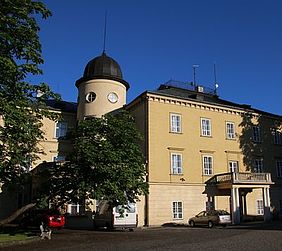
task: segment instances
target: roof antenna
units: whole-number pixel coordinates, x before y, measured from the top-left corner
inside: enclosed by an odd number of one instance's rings
[[[107,11],[105,11],[104,27],[104,31],[103,44],[103,54],[105,54],[106,41],[106,37],[107,25]]]
[[[214,68],[213,66],[214,70],[213,68],[214,72],[214,82],[215,86],[214,93],[217,94],[217,90],[219,86],[217,82],[216,68],[216,64],[214,61]]]
[[[193,86],[196,87],[196,68],[200,67],[198,66],[200,65],[195,64],[191,67],[193,67]]]

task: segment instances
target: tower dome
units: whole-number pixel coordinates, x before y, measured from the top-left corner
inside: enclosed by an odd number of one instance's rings
[[[129,89],[129,85],[123,78],[121,69],[118,63],[112,58],[108,56],[107,56],[105,52],[103,52],[100,56],[96,57],[88,62],[85,68],[84,72],[83,77],[78,80],[77,79],[76,85],[78,85],[82,82],[93,79],[109,79],[118,81],[125,85],[126,89]]]
[[[82,77],[76,81],[76,86],[78,89],[78,101],[77,116],[78,120],[82,120],[89,116],[100,117],[112,111],[122,108],[126,103],[126,97],[127,91],[130,86],[123,78],[121,69],[118,63],[112,58],[108,56],[104,51],[101,55],[94,58],[88,62],[86,66]]]

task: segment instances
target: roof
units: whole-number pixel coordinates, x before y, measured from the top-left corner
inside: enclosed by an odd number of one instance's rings
[[[120,82],[125,85],[126,88],[129,89],[129,85],[123,78],[121,69],[118,63],[112,58],[108,56],[107,56],[105,52],[103,52],[100,56],[96,57],[88,62],[85,68],[84,72],[83,77],[78,80],[77,79],[76,86],[77,86],[82,82],[83,82],[94,79],[109,79],[114,80]]]
[[[233,108],[256,113],[267,116],[275,117],[282,120],[282,116],[263,111],[252,107],[251,105],[245,104],[240,104],[219,98],[217,94],[215,89],[208,88],[203,86],[194,86],[190,83],[186,83],[172,80],[160,85],[157,90],[147,91],[144,93],[160,95],[173,98],[178,98],[186,100],[197,101],[201,103],[216,105],[220,105]],[[139,97],[144,95],[143,92]]]
[[[46,103],[47,106],[52,108],[55,109],[65,112],[76,113],[77,111],[77,103],[73,102],[69,102],[60,100],[47,100]]]

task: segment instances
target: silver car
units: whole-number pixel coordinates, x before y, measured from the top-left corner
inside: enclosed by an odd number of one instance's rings
[[[188,224],[192,227],[196,226],[197,225],[206,225],[210,228],[211,228],[215,225],[219,225],[226,226],[226,225],[231,223],[231,219],[230,215],[227,211],[223,210],[213,210],[209,211],[203,211],[198,214],[194,217],[193,217],[188,220]]]

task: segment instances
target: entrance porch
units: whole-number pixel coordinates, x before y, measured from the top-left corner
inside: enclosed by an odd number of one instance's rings
[[[232,216],[232,224],[240,224],[241,220],[247,215],[248,207],[247,199],[246,198],[248,194],[253,192],[254,189],[261,189],[262,193],[263,205],[263,213],[264,221],[268,221],[271,219],[270,204],[270,192],[269,194],[270,185],[274,184],[271,179],[271,173],[245,173],[233,172],[231,173],[227,173],[215,175],[206,182],[206,187],[205,192],[208,197],[208,204],[213,204],[214,198],[216,196],[230,196],[230,212]]]

